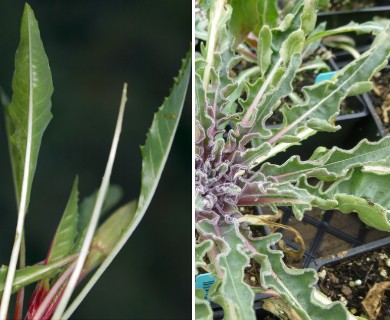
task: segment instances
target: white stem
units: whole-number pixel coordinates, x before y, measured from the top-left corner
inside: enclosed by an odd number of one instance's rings
[[[210,23],[209,35],[207,43],[208,45],[206,58],[207,64],[206,64],[203,76],[203,86],[204,90],[207,90],[209,84],[210,78],[210,72],[213,65],[215,46],[216,46],[217,38],[218,25],[222,14],[223,7],[225,4],[225,0],[217,0],[218,2],[216,5],[216,10],[214,11],[214,15]]]
[[[109,185],[110,178],[114,162],[121,131],[124,112],[127,96],[127,84],[124,84],[121,101],[120,108],[112,144],[109,157],[103,179],[97,197],[93,211],[79,256],[76,263],[75,269],[72,274],[67,285],[62,298],[52,318],[53,319],[61,319],[64,311],[68,303],[77,283],[84,264],[87,257],[100,215],[104,201]]]
[[[30,24],[28,24],[29,40],[29,100],[28,123],[28,127],[25,158],[23,176],[22,186],[16,231],[15,238],[5,284],[0,309],[0,319],[2,320],[7,318],[9,304],[12,291],[12,286],[16,270],[23,233],[25,217],[27,209],[27,202],[29,182],[29,177],[32,145],[33,123],[33,84],[32,55],[31,32]]]
[[[49,306],[56,295],[58,294],[61,287],[67,280],[75,268],[76,260],[60,277],[56,282],[49,292],[40,305],[38,309],[33,317],[33,320],[38,320],[42,319]]]
[[[245,124],[248,123],[254,111],[258,105],[264,93],[273,79],[283,60],[279,59],[268,76],[267,76],[266,80],[263,84],[256,96],[251,105],[248,109],[242,121],[244,125]]]
[[[147,210],[155,192],[165,164],[174,138],[177,127],[177,123],[176,123],[167,144],[166,151],[161,162],[161,166],[155,172],[155,177],[153,183],[148,185],[149,191],[145,197],[141,194],[133,220],[126,226],[124,226],[123,233],[118,241],[98,268],[68,308],[63,315],[62,320],[65,320],[69,318],[80,304],[102,275],[129,239],[143,218],[146,211]],[[194,96],[195,85],[193,80],[192,88],[192,92]],[[177,117],[179,118],[181,113],[181,108]],[[147,140],[145,146],[148,144],[148,138]],[[145,180],[142,180],[142,184],[144,184]],[[142,195],[142,203],[140,201]],[[194,115],[192,119],[195,119]],[[194,78],[194,71],[193,76]]]
[[[143,217],[151,201],[152,197],[149,197],[140,211],[137,210],[135,216],[135,220],[130,222],[131,224],[128,230],[126,230],[110,253],[90,279],[63,315],[62,319],[65,320],[69,318],[80,304],[101,276],[112,262],[122,248],[126,243],[132,234],[139,224]]]

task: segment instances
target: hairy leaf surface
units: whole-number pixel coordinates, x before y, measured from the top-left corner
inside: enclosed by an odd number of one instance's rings
[[[201,320],[212,320],[213,318],[213,313],[212,309],[208,300],[204,298],[206,292],[202,289],[196,288],[195,291],[195,313],[196,319]]]
[[[296,181],[302,176],[309,177],[315,177],[322,180],[334,180],[335,178],[345,176],[351,168],[377,163],[379,161],[387,158],[390,154],[390,137],[387,137],[377,142],[370,142],[366,140],[362,140],[356,147],[350,150],[345,150],[335,147],[329,150],[322,148],[316,150],[311,158],[307,161],[302,161],[296,155],[280,166],[267,163],[263,165],[261,170],[264,174],[274,176],[279,182]]]
[[[339,112],[339,106],[342,100],[347,97],[351,89],[356,88],[357,83],[370,79],[373,74],[382,68],[387,62],[390,50],[390,30],[388,26],[380,35],[381,41],[375,41],[370,50],[336,73],[332,79],[304,88],[304,92],[306,99],[304,104],[290,108],[286,105],[282,110],[285,121],[281,127],[275,130],[274,136],[267,142],[274,143],[284,136],[296,136],[301,131],[308,128],[318,131],[333,131],[338,129],[334,125],[334,121]]]
[[[384,231],[390,232],[390,212],[388,208],[390,208],[390,196],[386,189],[390,182],[390,175],[379,175],[369,172],[365,172],[360,168],[355,168],[349,176],[336,183],[328,189],[324,194],[327,199],[333,199],[337,201],[337,205],[335,208],[345,213],[357,212],[361,220],[368,225]]]
[[[317,282],[318,278],[316,272],[310,269],[292,269],[287,267],[282,260],[283,255],[282,251],[270,249],[270,245],[277,243],[281,239],[281,234],[274,234],[252,242],[257,251],[252,257],[261,264],[260,274],[261,284],[264,288],[275,290],[296,312],[302,319],[309,320],[348,319],[347,312],[344,308],[341,303],[333,303],[329,305],[324,305],[319,301],[315,300],[313,296],[314,286]]]
[[[218,279],[211,288],[209,292],[209,299],[221,305],[224,310],[225,319],[254,319],[255,315],[252,307],[254,299],[254,293],[250,288],[243,280],[243,270],[249,263],[249,258],[244,251],[244,239],[240,234],[238,230],[238,224],[232,225],[225,227],[220,235],[213,239],[218,242],[218,248],[219,254],[215,257],[217,265],[213,266],[223,274],[222,278],[218,277]],[[213,226],[206,222],[199,222],[199,228],[206,234],[213,236]]]
[[[207,251],[209,251],[213,245],[211,240],[203,241],[203,242],[199,244],[196,244],[195,251],[195,267],[198,268],[206,265],[204,259],[203,261],[205,254],[206,256]]]

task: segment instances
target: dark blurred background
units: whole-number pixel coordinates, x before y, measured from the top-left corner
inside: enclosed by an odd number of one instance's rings
[[[173,0],[84,1],[76,0],[58,0],[48,1],[30,0],[30,4],[35,13],[51,68],[55,90],[52,99],[54,117],[44,135],[31,196],[31,201],[26,223],[27,260],[30,265],[44,259],[68,198],[74,177],[79,174],[80,200],[98,188],[104,171],[115,125],[123,81],[129,82],[128,100],[121,140],[111,181],[122,186],[124,191],[123,203],[139,196],[140,184],[141,157],[139,146],[143,144],[154,113],[167,95],[185,54],[190,47],[191,33],[191,0]],[[168,162],[153,200],[143,220],[125,247],[72,317],[75,319],[191,319],[191,98],[189,89],[187,100]],[[16,210],[3,116],[0,111],[0,264],[8,264],[16,225]],[[14,54],[19,41],[19,28],[24,2],[17,0],[0,0],[0,84],[11,96],[11,81],[14,68]]]

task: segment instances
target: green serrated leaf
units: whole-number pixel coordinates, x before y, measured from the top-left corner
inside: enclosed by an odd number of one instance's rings
[[[74,182],[70,196],[66,207],[56,232],[52,245],[49,256],[47,258],[47,263],[54,262],[62,259],[69,255],[74,247],[74,242],[76,237],[78,233],[77,229],[78,221],[78,178],[76,177]]]
[[[138,202],[137,208],[133,219],[126,227],[117,243],[85,286],[79,295],[63,315],[65,319],[69,317],[82,300],[113,260],[130,237],[144,215],[157,187],[160,178],[170,150],[182,110],[191,73],[191,52],[189,52],[184,60],[178,76],[175,80],[173,88],[161,107],[154,117],[152,125],[147,136],[146,143],[141,149],[143,155],[141,193]]]
[[[178,78],[175,79],[175,85],[170,95],[164,102],[154,117],[152,125],[149,131],[145,145],[141,149],[143,158],[142,167],[142,177],[141,192],[138,204],[137,212],[136,216],[145,210],[151,200],[157,185],[170,150],[181,113],[189,81],[191,68],[190,53],[184,61]]]
[[[45,53],[38,26],[38,23],[30,6],[26,4],[23,14],[20,35],[20,41],[15,58],[15,70],[12,83],[13,94],[11,103],[6,108],[6,114],[9,132],[9,140],[11,160],[13,168],[15,187],[17,195],[17,199],[20,200],[22,189],[24,173],[28,171],[26,201],[28,207],[29,199],[39,151],[43,134],[48,124],[52,117],[51,111],[51,96],[53,92],[53,84],[48,59]]]

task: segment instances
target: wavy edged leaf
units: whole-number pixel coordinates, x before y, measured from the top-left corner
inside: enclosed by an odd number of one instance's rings
[[[390,208],[390,196],[385,187],[390,184],[390,175],[379,175],[369,172],[365,172],[360,168],[356,168],[346,178],[336,182],[323,193],[320,196],[326,199],[333,199],[337,201],[335,208],[344,213],[357,212],[361,221],[368,225],[380,230],[390,232],[390,211],[387,209]]]
[[[265,77],[258,80],[253,84],[247,86],[251,88],[247,92],[248,97],[243,104],[244,111],[242,120],[238,124],[239,129],[236,135],[240,135],[241,139],[247,133],[253,130],[256,124],[262,135],[269,136],[270,134],[269,130],[265,128],[265,120],[270,117],[274,108],[280,104],[280,99],[288,95],[292,90],[292,83],[297,69],[301,63],[300,55],[304,44],[304,33],[302,30],[302,16],[304,12],[304,6],[301,2],[293,14],[291,14],[282,21],[278,28],[271,29],[271,35],[267,26],[263,27],[259,35],[264,37],[265,42],[270,42],[271,50],[265,50],[262,46],[262,39],[259,39],[258,52],[257,52],[262,72],[266,69]]]
[[[314,41],[317,41],[326,37],[331,36],[338,34],[350,32],[355,32],[358,34],[372,33],[376,35],[383,31],[387,26],[389,20],[383,19],[384,20],[378,19],[380,20],[369,21],[359,24],[360,23],[351,22],[344,26],[339,27],[334,29],[326,30],[322,30],[322,31],[310,34],[305,43],[308,44]]]
[[[275,290],[295,311],[299,315],[300,319],[309,320],[348,319],[347,312],[344,308],[341,303],[333,303],[329,305],[323,304],[319,301],[314,299],[314,286],[317,282],[318,278],[316,272],[311,269],[292,269],[287,267],[282,260],[283,255],[282,251],[270,249],[270,246],[277,243],[281,238],[281,234],[274,234],[251,241],[258,253],[253,253],[252,257],[261,264],[260,273],[260,282],[263,288]]]
[[[196,288],[195,291],[195,315],[197,320],[212,320],[213,318],[213,313],[212,309],[208,300],[204,298],[205,294],[205,290]]]
[[[292,184],[275,184],[268,186],[270,187],[261,186],[261,183],[248,183],[241,193],[237,200],[237,204],[243,206],[270,206],[277,213],[277,206],[291,206],[298,220],[302,219],[304,211],[310,210],[312,208],[311,203],[315,198],[305,189],[296,187]]]
[[[334,121],[339,112],[339,106],[342,100],[349,95],[351,90],[356,89],[356,84],[370,79],[372,75],[386,65],[390,50],[390,30],[388,25],[385,30],[378,36],[379,41],[375,41],[371,48],[359,58],[355,60],[339,71],[335,75],[331,80],[321,82],[315,85],[309,86],[304,88],[305,102],[301,105],[291,107],[285,106],[282,110],[284,121],[282,126],[275,130],[274,136],[267,141],[270,143],[274,143],[284,136],[297,136],[302,131],[308,128],[317,131],[333,131],[339,129],[334,125]]]
[[[249,258],[247,254],[244,250],[244,239],[240,233],[238,224],[230,225],[220,230],[220,236],[215,236],[214,225],[204,221],[198,223],[198,230],[206,235],[211,236],[216,243],[218,254],[215,259],[216,264],[212,263],[212,267],[216,270],[217,279],[209,291],[209,299],[221,305],[224,310],[224,319],[255,319],[255,314],[253,309],[254,293],[250,287],[243,280],[244,269],[249,265]]]
[[[207,240],[195,245],[195,267],[196,269],[200,267],[205,266],[206,264],[204,260],[204,257],[208,251],[212,248],[213,244],[211,240]]]
[[[263,174],[274,177],[280,182],[295,181],[302,177],[314,177],[323,180],[334,180],[339,177],[345,176],[351,168],[377,163],[379,161],[387,158],[390,154],[390,137],[386,137],[377,142],[370,142],[366,140],[362,140],[357,146],[350,150],[345,150],[335,147],[329,150],[321,147],[315,150],[311,158],[306,161],[301,161],[299,157],[294,156],[280,166],[266,163],[262,166],[261,170]]]
[[[11,162],[13,167],[15,187],[18,200],[20,198],[27,154],[30,153],[28,157],[28,175],[27,204],[28,204],[31,187],[35,171],[39,151],[43,134],[52,117],[51,111],[51,96],[53,92],[53,84],[48,59],[45,53],[38,26],[38,23],[30,6],[26,3],[23,14],[20,35],[20,42],[15,57],[15,70],[12,83],[13,94],[11,103],[6,108],[6,117],[9,139]]]
[[[142,168],[142,176],[141,191],[136,212],[133,219],[126,227],[117,243],[88,282],[63,315],[64,320],[68,318],[83,299],[125,244],[143,217],[156,189],[168,156],[180,117],[184,102],[190,77],[191,69],[191,52],[189,52],[183,62],[177,78],[175,78],[174,85],[169,96],[154,116],[152,125],[147,135],[146,143],[141,149],[143,157]]]

